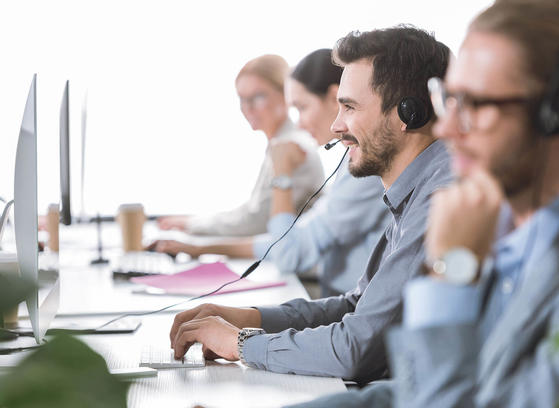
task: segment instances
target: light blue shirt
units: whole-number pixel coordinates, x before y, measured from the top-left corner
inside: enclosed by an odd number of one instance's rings
[[[402,290],[406,282],[420,273],[424,257],[423,241],[430,199],[434,191],[449,184],[452,180],[447,149],[441,141],[435,141],[414,159],[383,195],[383,200],[392,214],[392,221],[373,250],[367,266],[356,288],[342,295],[315,300],[295,299],[275,307],[258,307],[262,318],[262,327],[268,333],[251,337],[244,343],[243,352],[245,360],[250,366],[282,373],[341,377],[363,383],[386,376],[387,365],[386,352],[383,340],[388,327],[401,322],[402,314]]]
[[[555,238],[559,232],[559,196],[551,204],[537,211],[531,219],[498,240],[494,246],[492,263],[493,271],[488,278],[494,280],[481,323],[482,338],[486,338],[524,281],[529,278],[526,273],[534,262],[541,258],[542,254],[552,246]],[[462,323],[472,323],[479,319],[482,297],[480,285],[468,286],[459,286],[435,281],[429,278],[419,278],[409,283],[405,289],[404,325],[411,329]],[[511,224],[508,218],[513,216],[506,206],[502,212],[505,216],[501,217],[500,224]]]
[[[382,235],[390,220],[389,212],[382,200],[384,189],[380,178],[375,176],[360,178],[353,177],[348,170],[348,158],[346,156],[328,193],[322,196],[283,239],[275,245],[266,258],[272,260],[282,273],[302,273],[317,265],[323,297],[341,294],[355,287],[365,268],[370,254]],[[270,245],[288,229],[295,219],[295,215],[287,213],[275,215],[268,223],[268,234],[260,236],[254,241],[253,251],[256,258],[261,258]]]

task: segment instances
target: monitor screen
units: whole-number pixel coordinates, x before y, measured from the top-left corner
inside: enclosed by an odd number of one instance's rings
[[[48,237],[48,247],[45,251],[46,257],[41,256],[42,260],[48,263],[48,274],[39,274],[39,225],[48,229],[50,213],[39,224],[38,203],[37,119],[36,74],[30,88],[24,112],[17,146],[14,183],[14,218],[17,255],[20,272],[23,277],[37,284],[41,288],[30,295],[26,300],[29,316],[37,344],[41,342],[58,308],[60,288],[58,276],[58,233],[51,233]],[[56,225],[58,225],[58,210],[57,212]],[[48,210],[55,210],[53,205]],[[57,211],[59,205],[55,204]]]
[[[66,81],[60,108],[60,122],[59,126],[60,130],[60,178],[61,204],[60,221],[65,225],[70,225],[72,221],[70,191],[70,134],[69,111],[69,81]]]

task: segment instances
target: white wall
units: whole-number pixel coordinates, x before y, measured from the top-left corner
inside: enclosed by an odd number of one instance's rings
[[[263,0],[221,0],[207,1],[161,0],[128,1],[110,0],[81,1],[77,0],[20,0],[0,2],[0,196],[11,197],[13,193],[13,169],[18,132],[28,88],[33,73],[38,72],[39,165],[43,173],[39,181],[40,211],[58,195],[58,167],[52,165],[52,157],[57,154],[59,104],[65,79],[72,80],[72,138],[74,154],[78,151],[80,112],[84,91],[88,89],[88,130],[86,166],[86,211],[112,214],[121,202],[143,202],[149,213],[202,212],[227,208],[243,201],[250,192],[265,146],[265,136],[252,132],[240,113],[233,83],[236,73],[246,60],[264,53],[279,53],[292,65],[309,52],[320,47],[331,47],[338,38],[355,29],[368,30],[408,22],[431,31],[456,52],[468,23],[474,15],[490,4],[489,0],[452,1],[438,0],[375,1],[287,0],[274,2]],[[331,169],[342,150],[333,150],[327,157],[327,168]],[[79,209],[79,194],[73,196],[74,209]],[[80,169],[73,168],[74,188]]]

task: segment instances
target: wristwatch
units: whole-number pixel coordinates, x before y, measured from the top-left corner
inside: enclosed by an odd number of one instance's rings
[[[242,363],[246,365],[247,364],[244,358],[243,351],[243,347],[246,340],[251,337],[257,335],[266,334],[265,330],[260,328],[243,328],[239,331],[238,336],[237,343],[239,358]]]
[[[283,175],[275,176],[271,181],[271,185],[273,188],[277,188],[283,190],[288,190],[292,188],[293,186],[293,181],[291,177],[287,175]]]
[[[431,267],[432,271],[437,275],[441,277],[447,282],[459,285],[464,285],[473,283],[478,275],[479,267],[479,261],[472,251],[463,247],[456,247],[448,251],[440,258],[434,261]]]

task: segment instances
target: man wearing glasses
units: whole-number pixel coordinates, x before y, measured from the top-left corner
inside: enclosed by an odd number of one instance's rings
[[[428,259],[427,276],[408,283],[405,288],[403,326],[390,331],[387,337],[394,382],[377,383],[362,392],[341,394],[302,405],[310,407],[346,406],[359,407],[397,406],[408,407],[557,407],[559,400],[559,160],[559,4],[555,1],[500,1],[478,16],[471,25],[457,59],[451,66],[444,82],[430,81],[430,88],[439,120],[434,132],[450,145],[454,168],[461,180],[433,197],[426,239]]]

